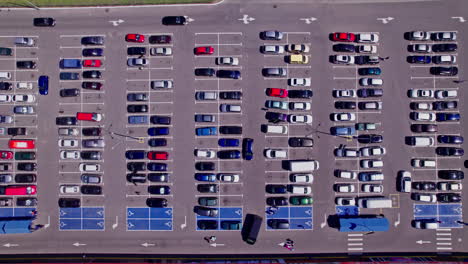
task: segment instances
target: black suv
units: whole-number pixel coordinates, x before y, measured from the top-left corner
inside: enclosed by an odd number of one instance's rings
[[[104,43],[104,38],[100,36],[90,36],[88,37],[83,37],[81,40],[81,44],[84,45],[103,45]]]
[[[33,21],[34,26],[41,27],[54,27],[56,23],[55,19],[48,17],[46,18],[34,18]]]

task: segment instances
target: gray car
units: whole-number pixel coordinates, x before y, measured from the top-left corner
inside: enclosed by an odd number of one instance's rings
[[[15,114],[34,114],[35,112],[35,111],[34,107],[30,106],[15,106],[13,110]]]
[[[92,184],[97,184],[101,183],[101,176],[97,174],[82,174],[81,176],[81,180],[83,183]]]
[[[216,217],[217,217],[219,212],[218,209],[206,207],[199,206],[195,206],[194,208],[194,212],[199,215],[201,216]]]
[[[82,146],[86,148],[103,148],[105,147],[105,143],[103,139],[87,139],[82,141]]]
[[[13,181],[13,178],[11,174],[0,174],[0,183],[9,183]]]

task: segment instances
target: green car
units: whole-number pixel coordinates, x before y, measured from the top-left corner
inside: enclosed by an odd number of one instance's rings
[[[242,225],[241,221],[221,221],[221,229],[226,230],[240,230],[242,227]]]
[[[202,206],[217,206],[218,204],[218,198],[214,197],[200,197],[198,200],[199,204]]]
[[[36,155],[35,152],[16,152],[15,155],[15,159],[18,160],[34,160],[36,159]]]
[[[10,48],[6,48],[0,47],[0,55],[3,56],[12,56],[12,49]]]
[[[293,205],[309,205],[313,203],[313,201],[312,197],[306,196],[292,196],[294,197],[290,197],[290,203]]]
[[[377,125],[374,123],[357,123],[355,126],[356,130],[362,131],[369,130],[375,130]]]

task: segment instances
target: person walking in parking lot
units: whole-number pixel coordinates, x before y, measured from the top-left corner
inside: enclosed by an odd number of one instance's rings
[[[468,223],[466,222],[461,221],[457,221],[457,223],[461,224],[466,225],[468,226]]]

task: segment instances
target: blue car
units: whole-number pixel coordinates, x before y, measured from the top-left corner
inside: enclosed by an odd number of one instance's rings
[[[167,171],[167,164],[163,163],[148,163],[147,165],[147,169],[150,171]]]
[[[148,129],[148,135],[151,136],[165,135],[169,135],[169,127],[152,127]]]
[[[41,95],[46,95],[48,94],[49,82],[49,77],[47,76],[40,76],[38,80],[38,84],[39,92]]]
[[[238,139],[228,138],[222,138],[218,140],[218,145],[222,147],[235,147],[239,146],[239,141]]]
[[[148,118],[149,117],[141,115],[143,116],[129,116],[128,119],[128,123],[131,124],[147,124],[148,122]]]
[[[202,127],[200,128],[196,128],[196,135],[198,136],[202,136],[217,135],[217,131],[216,127]]]
[[[436,120],[440,122],[451,121],[459,121],[460,119],[460,114],[458,113],[437,113],[436,116]]]
[[[330,130],[331,134],[337,136],[346,136],[355,135],[356,133],[355,127],[353,126],[338,126],[334,127],[331,127]]]
[[[126,158],[131,160],[138,159],[144,159],[146,158],[144,150],[129,150],[125,152],[125,156]]]
[[[381,73],[381,69],[377,67],[372,67],[370,68],[362,68],[358,69],[359,76],[360,75],[380,75]]]
[[[197,173],[195,174],[195,178],[197,181],[214,182],[216,181],[216,175],[212,173]]]
[[[452,144],[461,144],[464,142],[464,138],[462,136],[450,135],[439,135],[437,138],[439,142],[439,143]]]
[[[427,64],[431,63],[431,57],[429,56],[408,56],[407,58],[407,62],[412,63],[423,64]]]
[[[247,160],[252,160],[253,158],[253,144],[254,140],[250,138],[245,138],[243,139],[242,154],[244,159]]]

